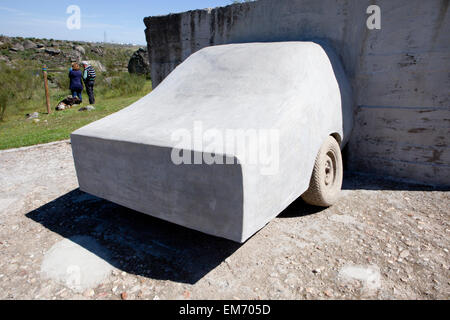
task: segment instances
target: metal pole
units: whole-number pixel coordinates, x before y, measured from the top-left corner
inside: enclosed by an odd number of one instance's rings
[[[51,112],[50,101],[48,85],[47,70],[47,66],[44,65],[43,69],[44,83],[45,92],[46,96],[47,112],[49,115]]]

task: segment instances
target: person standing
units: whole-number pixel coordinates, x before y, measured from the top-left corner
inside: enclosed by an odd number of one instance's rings
[[[83,79],[86,87],[86,91],[89,97],[89,101],[91,105],[95,104],[94,88],[96,75],[95,69],[86,61],[82,62],[84,68]]]
[[[82,78],[82,73],[78,64],[76,63],[75,62],[69,72],[70,86],[70,88],[73,98],[79,98],[81,104],[82,100],[82,93],[83,89]]]

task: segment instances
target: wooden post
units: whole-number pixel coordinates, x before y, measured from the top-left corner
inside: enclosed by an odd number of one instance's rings
[[[47,70],[47,66],[44,66],[42,70],[43,70],[44,81],[44,85],[46,98],[47,110],[48,114],[52,113],[51,112],[50,102],[49,93],[48,85]]]

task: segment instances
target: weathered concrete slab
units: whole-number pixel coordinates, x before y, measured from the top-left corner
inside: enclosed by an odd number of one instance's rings
[[[353,116],[350,86],[337,56],[327,48],[311,42],[279,42],[228,45],[206,48],[191,56],[157,87],[152,93],[125,109],[76,131],[72,135],[73,151],[80,187],[84,191],[147,214],[197,230],[243,243],[308,189],[315,159],[320,147],[329,135],[336,134],[345,145],[352,130]],[[276,132],[275,140],[266,141],[274,156],[261,159],[258,142],[249,141],[241,148],[233,146],[228,150],[227,134],[230,130],[240,131],[245,138],[246,130]],[[218,155],[226,158],[224,164],[176,164],[172,157],[172,150],[183,151],[195,157]],[[225,138],[219,144],[209,145],[197,135],[197,124],[205,131],[212,130]],[[181,129],[193,139],[179,141],[174,138]],[[256,157],[256,162],[247,161]]]

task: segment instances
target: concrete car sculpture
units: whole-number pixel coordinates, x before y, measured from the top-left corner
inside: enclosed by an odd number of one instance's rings
[[[350,86],[337,56],[324,46],[311,42],[279,42],[234,44],[209,47],[194,53],[181,64],[152,92],[127,108],[75,131],[71,136],[75,165],[81,190],[143,213],[212,235],[243,243],[300,196],[308,203],[320,206],[330,206],[337,200],[342,184],[342,163],[341,150],[348,140],[352,127],[353,116]],[[207,144],[197,132],[199,128],[226,137],[226,132],[272,132],[276,143],[269,146],[275,150],[275,170],[266,173],[267,163],[242,161],[257,152],[251,142],[240,148],[223,149],[226,142]],[[225,161],[193,163],[188,159],[217,159],[217,156]],[[174,155],[181,155],[185,162],[174,161]]]

